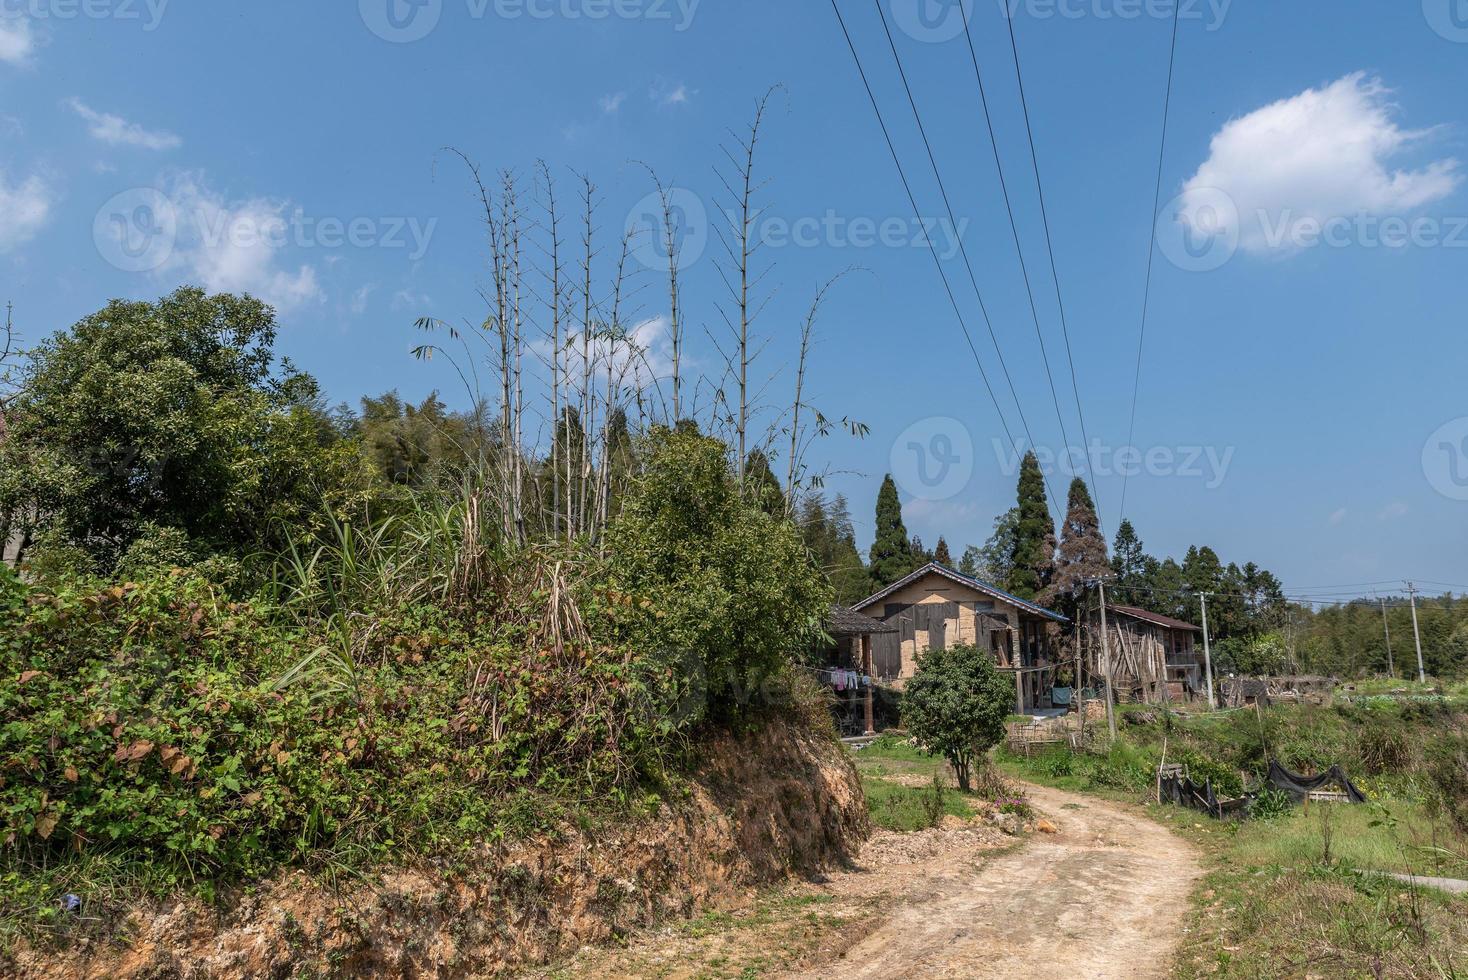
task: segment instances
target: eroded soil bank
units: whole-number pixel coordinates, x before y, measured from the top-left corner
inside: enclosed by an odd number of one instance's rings
[[[300,976],[435,977],[487,975],[560,957],[588,944],[602,943],[659,922],[745,902],[754,887],[849,860],[869,831],[859,778],[840,745],[780,723],[743,737],[724,737],[711,745],[688,799],[665,805],[652,817],[591,832],[574,830],[485,852],[480,870],[452,878],[430,867],[394,870],[371,882],[355,881],[335,890],[298,872],[271,882],[221,912],[189,899],[139,909],[115,936],[72,942],[67,949],[21,950],[11,967],[21,976],[43,978],[244,978]]]

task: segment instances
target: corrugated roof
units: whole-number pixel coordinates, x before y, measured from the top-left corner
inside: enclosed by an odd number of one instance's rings
[[[939,574],[953,581],[1057,622],[1068,623],[1068,618],[1059,613],[1015,596],[997,587],[953,570],[936,562],[931,562],[857,604],[853,608],[859,611],[870,606],[891,594],[929,574]]]
[[[1157,625],[1172,629],[1201,632],[1199,627],[1174,618],[1159,614],[1137,607],[1107,605],[1108,610]]]
[[[898,629],[847,607],[833,606],[828,616],[826,627],[831,636],[845,636],[896,633]]]

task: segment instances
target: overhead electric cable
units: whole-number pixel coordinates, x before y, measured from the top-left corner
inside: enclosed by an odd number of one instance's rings
[[[836,0],[831,0],[833,9],[873,109],[916,219],[921,221],[921,212],[890,133],[875,96],[860,58]],[[945,271],[935,249],[930,241],[929,250],[961,329],[1007,437],[1012,445],[1017,445],[974,344],[970,332]]]
[[[1013,22],[1013,14],[1006,8],[1005,13],[1014,61],[1018,88],[1040,208],[1047,249],[1074,395],[1083,437],[1087,471],[1091,471],[1090,442],[1084,414],[1065,310],[1045,198],[1023,79]],[[1024,261],[1004,176],[969,23],[964,17],[965,33],[984,106],[984,111],[1005,197],[1006,206],[1023,268]],[[1096,504],[1098,526],[1105,532],[1101,512],[1099,489],[1094,484],[1091,488]],[[1027,291],[1030,286],[1028,274],[1026,270],[1024,275]],[[1035,304],[1032,293],[1030,299],[1032,312]],[[1036,313],[1036,332],[1041,333]],[[1046,357],[1047,376],[1050,369]],[[1045,347],[1041,336],[1042,354]],[[1054,395],[1053,379],[1050,384]]]
[[[1148,233],[1149,245],[1136,363],[1136,368],[1127,442],[1129,448],[1133,442],[1147,324],[1151,284],[1155,258],[1157,233],[1156,228],[1159,212],[1171,100],[1175,73],[1178,32],[1182,0],[1176,0],[1172,29],[1171,47],[1154,193],[1154,201]],[[1125,521],[1127,492],[1130,475],[1129,467],[1123,474],[1121,520]]]
[[[958,232],[959,226],[930,141],[911,87],[882,6],[882,0],[874,0],[875,5],[905,92],[939,189],[966,270],[994,347],[1007,381],[1026,435],[1033,449],[1037,445],[1028,423],[997,337],[962,236]],[[1052,377],[1050,383],[1052,396],[1061,430],[1062,440],[1068,442]],[[1051,375],[1047,357],[1045,363],[1047,378]],[[1056,505],[1062,516],[1065,512],[1057,500]],[[1044,356],[1044,343],[1041,335],[1041,349]],[[1035,327],[1039,336],[1038,319]]]

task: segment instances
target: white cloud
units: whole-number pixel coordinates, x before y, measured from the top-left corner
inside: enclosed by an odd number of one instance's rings
[[[260,198],[231,202],[205,184],[201,176],[185,174],[175,181],[170,197],[178,214],[178,241],[165,272],[181,272],[211,291],[251,293],[284,313],[324,298],[314,267],[304,264],[293,270],[281,267],[281,253],[289,241],[291,205],[287,202]]]
[[[664,79],[659,79],[649,88],[649,99],[660,106],[687,105],[696,94],[696,90],[690,90],[685,83],[673,83]]]
[[[0,251],[8,251],[30,240],[45,223],[50,213],[54,195],[46,181],[34,174],[15,185],[11,184],[4,172],[0,170]]]
[[[27,65],[35,48],[35,40],[31,30],[30,19],[18,16],[6,16],[0,13],[0,62],[16,65]]]
[[[425,293],[415,291],[410,287],[405,287],[394,294],[391,304],[391,309],[396,312],[409,311],[420,313],[432,306],[432,298]]]
[[[1337,526],[1344,522],[1348,515],[1348,510],[1343,507],[1331,513],[1329,519],[1330,525]]]
[[[96,111],[77,98],[72,98],[65,103],[89,124],[89,133],[95,139],[113,146],[131,146],[160,151],[176,149],[182,145],[182,139],[174,134],[162,131],[149,131],[116,115]]]
[[[1310,89],[1228,122],[1212,139],[1210,157],[1184,186],[1178,218],[1211,235],[1221,231],[1216,222],[1232,223],[1234,216],[1219,217],[1208,203],[1222,190],[1238,208],[1239,244],[1247,251],[1289,253],[1298,250],[1300,224],[1401,214],[1449,196],[1462,182],[1456,158],[1436,159],[1417,169],[1391,169],[1394,160],[1432,134],[1432,130],[1405,130],[1396,125],[1390,92],[1380,80],[1359,71],[1321,88]]]
[[[672,377],[672,353],[669,318],[664,314],[642,320],[629,329],[625,339],[593,338],[589,346],[589,359],[595,372],[604,377],[608,360],[611,356],[613,376],[623,384],[646,390],[662,379]],[[563,341],[567,346],[560,359],[563,369],[574,375],[581,374],[583,362],[580,333],[575,333]],[[543,361],[549,363],[552,356],[552,346],[549,340],[539,339],[531,343],[531,347]],[[685,372],[689,369],[690,361],[686,352],[683,356]]]
[[[617,92],[617,93],[604,96],[599,100],[600,109],[604,115],[614,114],[618,112],[625,100],[626,96],[626,92]]]
[[[351,312],[355,315],[359,316],[365,313],[368,307],[368,302],[371,295],[376,289],[376,285],[368,283],[359,288],[352,298],[351,305]]]
[[[1405,516],[1409,513],[1410,509],[1406,503],[1400,501],[1396,501],[1387,505],[1378,516],[1379,520],[1385,521],[1397,519]]]

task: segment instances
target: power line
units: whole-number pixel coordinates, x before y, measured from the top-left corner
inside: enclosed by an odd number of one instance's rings
[[[1007,8],[1005,13],[1014,61],[1018,87],[1040,207],[1046,242],[1075,400],[1085,445],[1087,471],[1091,472],[1090,442],[1085,421],[1058,273],[1043,186],[1038,166],[1038,158],[1028,109],[1012,15]],[[977,78],[979,67],[967,17],[964,17],[965,31]],[[1096,502],[1098,528],[1104,533],[1104,525],[1100,516],[1101,510],[1099,490],[1094,485],[1091,489]],[[1047,377],[1050,369],[1037,314],[1035,324],[1045,361]],[[1016,249],[1020,252],[1022,268],[1024,261],[1016,229],[1015,234]],[[996,163],[1000,161],[996,142],[994,146]],[[1009,215],[1012,227],[1015,217],[1011,208]],[[1005,195],[1006,207],[1010,208],[1007,189]],[[987,103],[985,98],[985,117],[989,118]],[[983,92],[982,79],[978,78],[982,97]],[[992,125],[989,126],[992,143],[994,135]],[[1025,277],[1027,291],[1029,282],[1027,271]],[[1051,378],[1051,390],[1054,398],[1054,384]],[[1034,300],[1032,295],[1030,299],[1033,312]],[[1003,184],[1002,165],[999,173]]]
[[[1178,32],[1182,0],[1175,0],[1175,4],[1166,94],[1164,104],[1162,128],[1151,222],[1148,229],[1149,246],[1137,354],[1133,396],[1130,416],[1127,445],[1131,446],[1134,440],[1136,412],[1138,401],[1152,277],[1155,258],[1157,233],[1156,228],[1159,211],[1171,101],[1175,71]],[[1125,521],[1127,492],[1130,472],[1129,468],[1123,475],[1121,520]]]
[[[876,8],[905,92],[959,246],[960,254],[1010,390],[1027,437],[1032,447],[1037,444],[1030,429],[1010,373],[1004,358],[962,237],[957,231],[958,223],[929,138],[882,5],[882,0],[874,0]],[[1069,443],[1050,371],[1037,316],[1035,324],[1045,362],[1046,375],[1050,380],[1050,387],[1063,441]],[[1064,511],[1056,500],[1056,506],[1063,517]]]
[[[916,219],[921,222],[921,212],[890,133],[875,96],[860,58],[836,0],[831,0],[831,4],[873,109]],[[1008,425],[973,341],[970,332],[945,271],[935,249],[929,242],[929,250],[963,334],[977,366],[1005,433],[1011,444],[1017,444]]]

